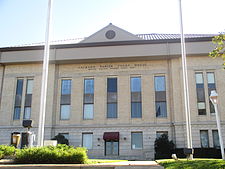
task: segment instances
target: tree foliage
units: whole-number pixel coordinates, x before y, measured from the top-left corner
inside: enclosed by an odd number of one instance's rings
[[[171,158],[171,156],[174,150],[175,146],[175,145],[172,140],[170,141],[169,142],[168,136],[167,134],[163,134],[158,138],[156,138],[155,143],[155,158],[158,159],[167,158]]]
[[[212,58],[221,57],[223,60],[223,65],[225,70],[225,33],[223,34],[219,34],[221,35],[216,36],[212,39],[213,43],[217,45],[216,46],[209,54],[209,56],[214,57]]]
[[[62,134],[60,134],[56,135],[53,139],[52,137],[52,140],[57,140],[57,143],[60,144],[64,144],[69,145],[69,143],[68,139],[63,136]]]

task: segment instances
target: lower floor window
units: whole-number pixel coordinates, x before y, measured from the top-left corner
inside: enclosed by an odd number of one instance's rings
[[[134,149],[142,149],[143,147],[143,136],[142,132],[132,132],[131,135],[131,148]]]
[[[93,134],[91,133],[83,133],[82,136],[82,146],[87,148],[88,149],[92,149],[93,145],[92,140]]]
[[[220,144],[219,139],[218,130],[212,130],[213,140],[214,149],[215,148],[220,148]]]
[[[209,146],[209,141],[208,130],[200,130],[200,134],[201,146],[203,148],[208,148]]]
[[[119,155],[119,142],[111,141],[106,141],[105,144],[105,155]]]

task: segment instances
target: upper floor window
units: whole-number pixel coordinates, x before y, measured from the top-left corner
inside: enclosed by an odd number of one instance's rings
[[[201,72],[197,72],[196,74],[195,72],[196,83],[197,99],[198,114],[201,115],[206,115],[206,108],[205,97],[204,84],[203,73]]]
[[[33,85],[33,79],[27,79],[26,91],[25,98],[24,114],[24,119],[30,119],[31,117],[31,107],[32,101]]]
[[[14,108],[14,112],[13,119],[16,120],[20,119],[21,110],[22,102],[23,86],[24,79],[17,79],[16,92],[15,101]]]
[[[107,78],[107,118],[117,118],[117,78]]]
[[[61,82],[61,92],[60,109],[60,120],[68,120],[70,117],[71,101],[71,79],[62,79]]]
[[[86,119],[93,119],[94,117],[94,79],[92,78],[88,79],[84,79],[84,92],[83,109],[83,118]]]
[[[19,120],[21,112],[23,112],[23,119],[30,119],[31,117],[31,106],[32,102],[33,84],[33,79],[25,78],[20,78],[18,79],[17,80],[16,91],[15,102],[14,107],[13,120]],[[25,91],[25,92],[22,91],[26,90]],[[23,85],[25,84],[25,86]],[[25,83],[24,82],[25,80]]]
[[[156,76],[154,77],[155,93],[155,103],[156,117],[167,117],[167,110],[166,93],[166,87],[165,76]]]
[[[131,77],[131,86],[130,84],[131,88],[131,117],[134,118],[141,118],[142,116],[142,104],[141,87],[141,77]]]
[[[207,77],[208,89],[208,93],[209,97],[211,93],[211,91],[216,90],[215,77],[214,73],[212,72],[207,72]],[[213,105],[211,101],[210,102],[210,98],[209,99],[210,113],[215,113],[215,110]]]

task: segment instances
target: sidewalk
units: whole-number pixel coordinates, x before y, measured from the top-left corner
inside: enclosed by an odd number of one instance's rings
[[[0,169],[24,169],[52,169],[74,169],[72,168],[81,169],[164,169],[163,167],[159,165],[154,161],[128,161],[111,163],[107,163],[91,164],[12,164],[12,161],[8,160],[0,160]]]

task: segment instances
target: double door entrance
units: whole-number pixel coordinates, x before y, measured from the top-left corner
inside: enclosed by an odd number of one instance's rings
[[[119,132],[105,132],[103,136],[103,138],[105,141],[105,155],[108,156],[118,156],[119,154]]]
[[[119,141],[105,141],[105,155],[108,156],[106,155],[111,155],[118,156],[119,154]]]

